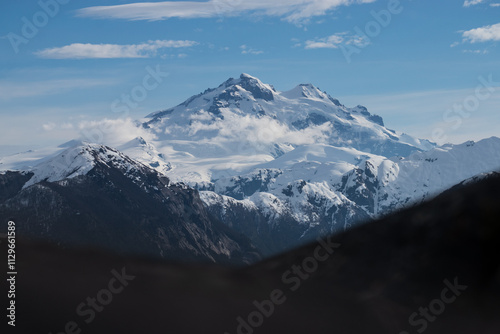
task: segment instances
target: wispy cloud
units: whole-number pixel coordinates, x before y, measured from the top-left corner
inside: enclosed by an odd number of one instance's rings
[[[475,49],[477,50],[462,50],[463,53],[480,54],[488,54],[488,50],[479,50]]]
[[[99,142],[111,146],[117,146],[138,137],[142,137],[148,141],[154,140],[156,136],[142,127],[137,125],[137,122],[129,118],[124,119],[107,119],[88,121],[82,121],[77,125],[79,132],[80,139],[85,141],[96,140],[96,138],[89,138],[89,134],[99,133]]]
[[[468,7],[484,3],[486,2],[483,0],[465,0],[463,7]],[[500,7],[500,3],[490,3],[489,6],[492,7]]]
[[[337,35],[331,35],[331,36],[314,40],[309,40],[305,42],[305,47],[306,49],[327,48],[338,48],[340,44],[344,41],[344,37]]]
[[[325,48],[336,49],[343,45],[347,45],[364,46],[370,44],[364,38],[356,35],[350,35],[346,32],[341,32],[343,33],[339,33],[326,37],[322,38],[318,38],[311,40],[307,40],[305,43],[305,49],[318,49]]]
[[[461,34],[465,42],[476,43],[481,42],[496,41],[500,41],[500,23],[498,24],[486,26],[466,31]]]
[[[0,81],[0,100],[9,100],[19,98],[26,98],[60,94],[76,89],[83,89],[101,86],[112,85],[116,84],[116,82],[110,80],[78,79],[60,79],[58,80],[51,80],[45,81],[16,83],[9,81]]]
[[[466,0],[463,5],[464,7],[468,7],[479,4],[484,2],[484,0]]]
[[[55,129],[56,128],[56,124],[52,122],[49,122],[44,124],[43,123],[42,128],[46,131],[51,131]]]
[[[246,15],[250,13],[268,16],[281,17],[290,22],[297,23],[308,19],[315,16],[320,16],[340,6],[345,6],[355,4],[370,3],[377,0],[256,0],[251,1],[237,0],[211,0],[202,2],[186,1],[140,2],[122,5],[106,6],[98,6],[83,8],[78,11],[79,16],[99,18],[125,19],[128,20],[148,20],[152,21],[169,19],[170,18],[210,18],[224,16],[235,16]]]
[[[157,40],[155,41],[149,41],[145,43],[124,45],[112,44],[88,44],[76,43],[61,47],[48,48],[34,53],[41,58],[56,59],[88,59],[105,58],[109,59],[114,58],[148,58],[156,55],[159,50],[165,48],[177,48],[190,47],[199,43],[187,40]]]
[[[240,48],[242,50],[241,53],[243,54],[247,54],[258,55],[264,53],[263,51],[254,49],[249,47],[246,45],[241,45]]]

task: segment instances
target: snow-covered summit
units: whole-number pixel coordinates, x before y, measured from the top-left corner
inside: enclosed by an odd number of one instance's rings
[[[119,168],[126,174],[143,167],[137,162],[115,149],[102,145],[78,141],[71,141],[66,149],[59,153],[40,162],[32,168],[25,171],[33,173],[31,179],[22,188],[26,188],[32,185],[43,181],[54,182],[70,179],[87,174],[99,163],[109,167]]]
[[[336,105],[340,107],[342,106],[339,101],[334,99],[325,92],[323,92],[312,84],[300,84],[294,88],[288,91],[282,92],[280,95],[285,98],[292,100],[303,99],[315,99],[321,101],[329,100]]]
[[[250,92],[255,99],[263,99],[267,101],[270,101],[274,99],[274,94],[276,91],[272,85],[262,83],[259,79],[248,74],[244,73],[240,75],[239,79],[230,79],[225,83],[226,87],[238,86],[247,91]]]
[[[277,91],[273,87],[248,74],[242,74],[238,79],[230,78],[216,88],[212,88],[190,98],[178,106],[148,115],[142,127],[150,130],[157,138],[154,144],[159,152],[166,154],[173,166],[172,171],[175,179],[191,182],[209,182],[217,176],[221,170],[231,173],[238,173],[249,170],[253,167],[270,161],[303,145],[319,144],[353,149],[387,157],[398,156],[407,156],[415,152],[431,149],[436,144],[386,129],[382,117],[370,113],[365,107],[360,106],[349,108],[312,84],[301,84],[286,92]]]

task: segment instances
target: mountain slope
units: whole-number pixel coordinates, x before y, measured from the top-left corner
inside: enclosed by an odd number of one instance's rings
[[[207,213],[196,191],[181,184],[172,184],[169,179],[115,150],[105,146],[94,144],[81,143],[67,149],[60,154],[39,164],[29,174],[11,173],[0,175],[0,179],[7,187],[1,189],[0,216],[5,219],[12,219],[18,222],[18,232],[22,236],[53,240],[66,245],[94,245],[125,253],[144,254],[170,259],[242,263],[254,261],[260,256],[246,238],[232,231]],[[21,188],[22,181],[27,181]],[[5,189],[12,189],[4,194]]]
[[[346,174],[343,178],[339,190],[349,198],[360,204],[361,197],[372,197],[365,209],[368,213],[374,216],[420,202],[441,192],[465,180],[477,175],[500,170],[500,138],[493,137],[476,142],[471,141],[458,145],[445,145],[426,152],[418,152],[406,158],[389,159],[385,160],[375,159],[368,159],[364,165]],[[361,188],[362,192],[356,191]]]
[[[402,208],[420,203],[469,178],[500,169],[500,138],[490,138],[476,143],[470,142],[460,145],[448,145],[421,153],[416,153],[406,158],[387,158],[361,152],[351,149],[319,145],[302,146],[247,174],[216,180],[211,187],[202,189],[201,197],[211,212],[227,224],[250,236],[255,243],[266,240],[270,234],[275,253],[314,239],[319,235],[340,232],[371,219],[385,215]],[[254,220],[241,218],[252,214],[258,218]],[[260,221],[268,221],[269,227],[264,229]]]

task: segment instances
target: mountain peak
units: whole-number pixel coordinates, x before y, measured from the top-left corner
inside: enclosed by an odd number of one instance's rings
[[[285,93],[288,98],[302,98],[323,99],[327,99],[328,95],[310,83],[306,83],[308,84],[300,84],[291,90]]]
[[[319,89],[317,88],[312,84],[310,83],[304,83],[306,84],[302,83],[304,84],[300,84],[297,86],[311,89]]]
[[[103,145],[79,141],[75,141],[73,146],[68,147],[56,155],[43,160],[31,170],[34,174],[30,180],[22,188],[26,188],[34,184],[44,181],[55,182],[73,178],[89,173],[99,163],[109,167],[113,166],[127,170],[131,170],[135,166],[139,166],[139,164],[133,160],[116,150]]]
[[[257,78],[250,75],[246,73],[242,73],[240,76],[240,79],[243,80],[248,79],[252,79],[256,80],[260,82],[261,81]]]
[[[303,83],[288,91],[283,92],[277,91],[270,85],[247,73],[243,73],[238,77],[229,79],[219,86],[192,97],[180,105],[148,116],[150,120],[144,123],[144,127],[154,132],[159,140],[178,140],[196,143],[194,147],[187,149],[185,145],[177,142],[175,150],[188,151],[195,156],[207,157],[214,149],[222,155],[229,154],[237,154],[247,141],[252,142],[257,141],[259,154],[275,157],[294,148],[303,142],[297,138],[304,136],[299,132],[308,129],[312,135],[306,142],[350,147],[389,157],[394,155],[406,156],[413,152],[423,150],[418,140],[410,136],[401,136],[391,130],[385,128],[382,117],[369,113],[365,107],[360,106],[348,108],[311,83]],[[207,142],[205,149],[194,148],[200,146],[200,142]],[[170,155],[169,162],[176,163]],[[281,148],[276,152],[276,146]],[[277,128],[281,129],[275,134]]]
[[[257,78],[243,72],[238,80],[231,79],[226,82],[226,87],[233,86],[238,86],[247,91],[250,92],[255,99],[262,99],[266,101],[274,101],[274,93],[276,93],[275,89],[271,85],[265,84]]]

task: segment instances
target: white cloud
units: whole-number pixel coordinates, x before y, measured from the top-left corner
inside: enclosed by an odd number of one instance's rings
[[[52,122],[48,122],[50,123],[43,124],[42,127],[45,131],[51,131],[55,129],[56,128],[56,124]]]
[[[479,4],[484,2],[484,0],[466,0],[463,5],[464,7],[468,7]]]
[[[325,48],[336,49],[343,45],[365,46],[370,43],[366,41],[362,37],[354,35],[349,35],[345,32],[341,32],[343,33],[339,33],[326,37],[322,38],[318,38],[311,40],[307,40],[305,43],[305,49],[316,49]]]
[[[463,38],[465,42],[476,43],[481,42],[496,41],[500,41],[500,23],[488,26],[486,26],[466,31],[462,33]]]
[[[493,3],[489,5],[492,7],[500,7],[500,3]]]
[[[337,48],[344,42],[344,38],[339,34],[335,34],[325,38],[321,38],[314,40],[309,40],[305,42],[305,48],[307,49],[328,48]]]
[[[213,123],[204,123],[202,118],[194,119],[189,128],[180,130],[187,132],[191,138],[203,138],[203,132],[210,131],[208,132],[217,131],[219,135],[210,139],[210,143],[222,146],[228,149],[234,143],[248,142],[256,146],[264,146],[273,145],[277,143],[284,143],[297,145],[310,144],[320,141],[326,141],[332,129],[331,123],[327,123],[317,126],[307,128],[303,130],[293,130],[276,120],[265,118],[260,118],[247,115],[242,117],[230,115],[226,118]],[[176,124],[171,127],[175,128]]]
[[[241,53],[243,54],[247,54],[258,55],[264,53],[263,51],[254,49],[249,47],[245,45],[241,45],[240,48],[242,50]]]
[[[187,40],[157,40],[139,44],[122,45],[112,44],[88,44],[76,43],[61,47],[50,48],[35,52],[36,55],[42,58],[57,59],[78,59],[101,58],[147,58],[156,55],[157,51],[164,48],[177,48],[190,47],[199,43]]]
[[[139,126],[134,120],[129,118],[125,119],[105,119],[98,121],[86,121],[80,122],[78,126],[80,133],[80,140],[108,145],[113,147],[120,145],[138,137],[143,137],[146,141],[151,141],[156,138],[154,134]]]
[[[185,1],[143,2],[111,6],[98,6],[83,8],[78,11],[79,16],[99,18],[108,18],[134,20],[147,20],[152,21],[169,19],[170,18],[210,18],[224,16],[236,16],[247,15],[251,13],[258,15],[281,17],[290,22],[301,22],[315,16],[320,16],[340,6],[345,6],[355,4],[370,3],[377,0],[276,0],[272,1],[266,0],[255,0],[251,1],[237,0],[210,0],[201,2]]]
[[[461,51],[464,53],[481,54],[487,54],[488,52],[488,50],[479,50],[475,49],[477,50],[465,50]]]

